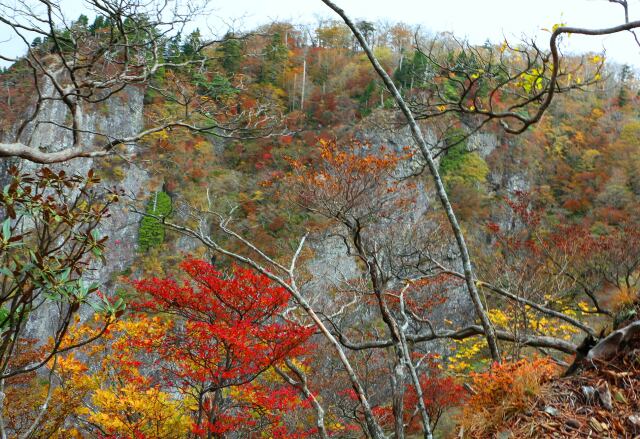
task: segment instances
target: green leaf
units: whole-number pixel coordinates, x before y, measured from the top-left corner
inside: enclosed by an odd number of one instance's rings
[[[7,243],[11,237],[11,221],[8,217],[3,223],[2,229],[3,239]]]
[[[62,273],[60,276],[60,280],[63,282],[66,282],[69,278],[69,276],[71,271],[71,267],[67,267]]]
[[[7,319],[9,315],[9,311],[4,307],[0,307],[0,328],[4,328],[7,324],[8,323]]]
[[[103,308],[100,303],[96,303],[92,301],[88,301],[87,303],[89,304],[94,311],[94,312],[99,313],[103,311]]]
[[[625,404],[628,404],[628,402],[624,395],[619,391],[616,391],[614,394],[614,399],[618,402]]]

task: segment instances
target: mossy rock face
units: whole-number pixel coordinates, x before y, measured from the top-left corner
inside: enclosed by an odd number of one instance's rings
[[[143,217],[140,223],[138,238],[138,249],[142,252],[147,252],[150,248],[158,246],[164,242],[165,234],[165,230],[163,224],[157,218],[147,217]],[[171,213],[172,207],[172,201],[169,195],[165,192],[160,191],[155,193],[148,202],[146,209],[146,214],[155,215],[161,217],[166,217]]]
[[[483,185],[486,181],[489,171],[488,166],[480,154],[474,151],[472,152],[467,150],[466,142],[460,142],[448,150],[445,156],[441,159],[440,166],[440,171],[444,181],[449,187],[454,183],[458,183],[462,182],[469,186],[476,187]]]

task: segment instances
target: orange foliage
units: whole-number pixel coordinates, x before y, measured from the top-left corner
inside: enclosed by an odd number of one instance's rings
[[[547,358],[529,360],[525,359],[515,362],[498,364],[494,364],[489,371],[472,375],[472,386],[476,393],[471,396],[465,405],[459,418],[459,422],[467,437],[480,438],[485,438],[499,430],[501,426],[516,414],[524,411],[531,407],[535,397],[539,394],[542,385],[547,382],[556,374],[558,369],[557,365]]]
[[[383,217],[391,211],[398,211],[416,199],[410,194],[406,196],[415,186],[404,179],[395,178],[402,161],[410,159],[411,155],[407,150],[400,154],[381,147],[375,152],[369,145],[353,142],[345,148],[340,148],[334,141],[320,140],[319,145],[319,160],[311,165],[295,160],[289,160],[294,170],[289,180],[295,190],[288,192],[296,195],[296,202],[326,217],[343,221],[348,218],[367,221],[374,217]]]

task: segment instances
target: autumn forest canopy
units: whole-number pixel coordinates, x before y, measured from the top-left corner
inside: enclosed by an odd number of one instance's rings
[[[640,22],[629,19],[640,5],[626,0],[608,1],[620,14],[618,25],[592,29],[561,22],[549,29],[545,42],[524,39],[475,44],[451,34],[432,34],[418,26],[352,18],[331,0],[318,0],[328,14],[312,23],[274,21],[249,30],[222,29],[218,37],[201,25],[208,12],[206,3],[85,0],[81,16],[59,2],[20,0],[14,4],[0,1],[0,26],[22,50],[0,56],[0,180],[0,439],[69,438],[131,439],[228,438],[439,438],[636,437],[640,432],[640,88],[637,66],[607,59],[606,53],[567,54],[567,39],[623,34],[636,43]]]

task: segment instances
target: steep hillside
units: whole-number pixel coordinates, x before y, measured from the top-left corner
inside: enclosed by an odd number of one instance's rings
[[[488,108],[517,108],[523,120],[548,92],[548,61],[536,47],[472,46],[445,35],[431,38],[403,25],[357,23],[416,115],[462,229],[455,237],[428,167],[404,118],[349,31],[341,22],[323,22],[313,29],[292,23],[271,23],[253,31],[208,42],[197,30],[186,36],[168,31],[144,14],[133,13],[118,26],[116,18],[98,15],[92,25],[86,16],[30,45],[30,54],[0,73],[0,142],[32,150],[20,159],[2,158],[0,209],[0,437],[184,438],[425,437],[524,437],[539,428],[558,437],[637,434],[637,339],[614,335],[638,320],[640,275],[640,158],[639,85],[629,67],[606,64],[598,54],[564,58],[557,93],[541,120],[514,135],[513,120],[488,117]],[[479,309],[485,311],[501,352],[492,358]],[[624,340],[606,357],[591,358],[610,334]],[[474,276],[465,273],[459,235],[467,240]],[[69,161],[52,153],[78,152]],[[558,377],[574,362],[569,379]],[[468,292],[476,286],[480,304]]]

